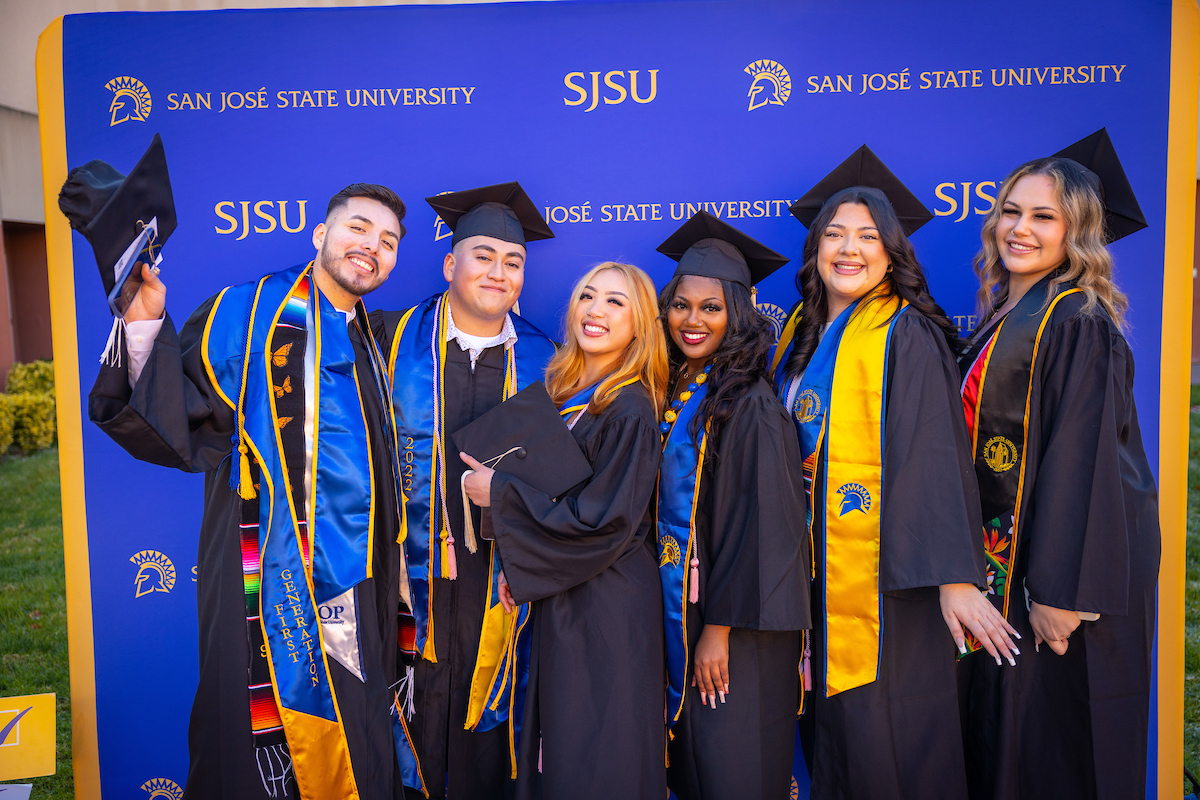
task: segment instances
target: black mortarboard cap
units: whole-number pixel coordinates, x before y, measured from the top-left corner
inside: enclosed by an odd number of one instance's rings
[[[552,497],[560,496],[592,475],[590,465],[548,394],[544,385],[539,380],[454,433],[452,439],[459,452],[466,453],[496,470],[508,473]]]
[[[708,212],[702,210],[694,215],[657,248],[659,252],[679,262],[674,276],[695,275],[736,282],[748,290],[787,263],[789,259],[774,251]]]
[[[171,186],[161,137],[156,133],[151,143],[127,177],[104,161],[95,160],[71,170],[60,192],[58,205],[73,227],[91,243],[106,291],[111,293],[115,283],[113,268],[124,252],[137,237],[141,230],[139,223],[148,223],[157,216],[157,244],[161,246],[176,228],[177,221]]]
[[[1109,243],[1147,227],[1147,222],[1105,127],[1094,133],[1054,154],[1054,157],[1073,160],[1083,167],[1098,189],[1105,208],[1106,234]]]
[[[537,208],[517,181],[428,197],[426,200],[453,232],[452,245],[468,237],[483,235],[522,245],[529,241],[554,238],[554,234]]]
[[[879,190],[890,203],[906,235],[911,235],[934,216],[913,193],[908,189],[868,147],[864,144],[791,206],[789,211],[806,226],[810,227],[826,201],[835,194],[844,189],[859,186]]]

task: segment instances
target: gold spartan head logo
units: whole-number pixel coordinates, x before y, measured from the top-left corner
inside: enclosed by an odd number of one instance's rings
[[[983,449],[983,457],[986,465],[996,473],[1006,472],[1016,464],[1017,458],[1017,452],[1014,443],[1005,437],[996,435],[988,440]]]
[[[669,535],[665,535],[659,540],[661,554],[660,557],[660,568],[667,565],[678,566],[680,562],[681,556],[679,545],[675,538]]]
[[[137,553],[128,560],[139,567],[135,579],[135,599],[156,592],[169,593],[175,584],[176,576],[176,570],[170,559],[162,553],[154,550],[144,550]]]
[[[112,79],[104,86],[115,94],[110,107],[111,118],[110,127],[129,120],[146,121],[152,106],[152,99],[149,91],[141,81],[129,76],[123,76]]]
[[[167,800],[181,800],[183,794],[183,790],[177,783],[166,778],[154,778],[141,785],[141,788],[149,794],[149,798],[164,798]]]
[[[787,101],[791,91],[791,79],[786,69],[777,62],[769,60],[759,60],[745,67],[744,71],[753,78],[748,94],[749,100],[749,111],[771,104],[783,106]]]
[[[757,310],[771,321],[776,344],[778,342],[787,318],[787,313],[781,308],[772,303],[756,303]]]

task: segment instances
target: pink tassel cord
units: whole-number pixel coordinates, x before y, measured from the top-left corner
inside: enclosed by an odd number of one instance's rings
[[[698,602],[699,594],[699,562],[697,557],[693,557],[690,562],[689,579],[689,603],[694,604]]]
[[[455,540],[453,536],[449,535],[446,541],[448,554],[448,568],[450,580],[456,580],[458,576],[456,558],[454,546]]]
[[[806,647],[804,653],[802,664],[802,671],[803,687],[805,691],[812,691],[811,662],[811,653],[810,649]]]

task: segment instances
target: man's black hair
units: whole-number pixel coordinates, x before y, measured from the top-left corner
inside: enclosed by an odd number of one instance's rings
[[[382,185],[366,183],[355,183],[346,187],[331,197],[327,207],[326,219],[328,220],[334,211],[345,206],[351,198],[362,197],[375,200],[393,212],[400,224],[400,229],[399,233],[402,238],[405,234],[405,228],[403,222],[406,212],[406,206],[399,196],[392,190]]]

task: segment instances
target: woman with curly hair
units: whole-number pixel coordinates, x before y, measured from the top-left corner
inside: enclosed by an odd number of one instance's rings
[[[955,329],[932,297],[896,209],[903,209],[909,233],[932,216],[865,146],[792,208],[809,227],[797,281],[804,304],[791,315],[775,356],[777,388],[796,421],[810,502],[810,527],[813,544],[813,630],[805,660],[812,686],[799,727],[815,798],[963,798],[967,792],[955,676],[955,647],[963,651],[967,631],[980,639],[997,662],[1015,663],[1016,650],[1003,619],[979,591],[984,584],[983,554],[977,544],[981,524],[977,489],[958,392]]]
[[[666,794],[662,669],[663,659],[662,603],[652,532],[651,498],[661,457],[658,419],[667,380],[667,355],[651,279],[636,266],[607,261],[589,270],[576,286],[567,311],[564,344],[547,366],[545,386],[591,466],[592,476],[556,499],[503,471],[493,471],[466,454],[462,457],[474,471],[464,483],[471,501],[489,509],[501,565],[499,593],[506,609],[532,602],[530,655],[517,769],[517,797],[522,800],[576,798],[663,798]]]
[[[1122,332],[1127,300],[1113,282],[1108,241],[1145,225],[1144,219],[1106,231],[1104,198],[1142,216],[1119,164],[1100,176],[1069,158],[1053,157],[1027,162],[1008,175],[982,228],[982,249],[976,258],[981,322],[961,362],[962,390],[982,502],[990,600],[1034,646],[1015,669],[1001,669],[973,655],[960,663],[965,743],[972,799],[1141,797],[1145,786],[1156,584],[1160,545],[1155,483],[1142,443],[1133,394],[1134,360]]]
[[[774,343],[772,323],[755,308],[750,288],[788,260],[704,211],[698,213],[658,248],[680,264],[658,299],[672,364],[673,388],[662,428],[666,437],[658,487],[658,547],[667,641],[669,750],[668,784],[681,800],[717,797],[786,798],[790,784],[800,686],[801,630],[810,627],[808,595],[809,565],[808,540],[798,522],[805,516],[798,446],[787,414],[767,380],[767,358]]]

